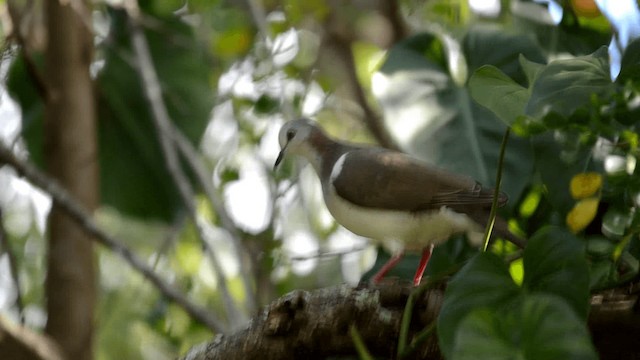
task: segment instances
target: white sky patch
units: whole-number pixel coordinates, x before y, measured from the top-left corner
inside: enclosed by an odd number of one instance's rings
[[[258,156],[268,165],[272,167],[275,161],[280,150],[280,147],[278,139],[278,135],[281,127],[283,123],[280,119],[274,119],[268,123],[266,130],[262,137],[258,146]]]
[[[244,161],[240,161],[240,179],[230,183],[224,188],[225,203],[230,215],[240,228],[251,233],[257,233],[265,229],[269,222],[271,215],[271,195],[268,186],[267,176],[264,171],[264,165],[254,157],[246,157]]]
[[[292,61],[296,56],[299,50],[298,36],[296,30],[292,28],[281,34],[276,37],[271,44],[271,52],[274,65],[278,67],[283,67]]]
[[[257,90],[254,82],[252,76],[254,70],[254,66],[250,60],[245,60],[240,62],[235,63],[228,71],[221,75],[218,84],[218,92],[219,96],[233,96],[255,100],[257,100],[260,94]]]
[[[500,0],[469,0],[469,5],[472,11],[483,16],[492,17],[497,17],[499,14],[501,9]]]
[[[12,141],[18,137],[21,127],[20,121],[21,117],[21,111],[17,104],[8,94],[3,88],[0,92],[0,140],[9,142]]]
[[[625,49],[632,40],[640,36],[640,13],[637,2],[633,0],[595,0],[598,7],[614,27],[616,32],[613,37],[608,49],[610,58],[610,71],[612,79],[616,79],[620,71],[622,54],[621,51]]]
[[[9,258],[7,254],[3,254],[5,255],[0,255],[0,310],[5,310],[10,308],[14,303],[16,296],[16,292],[14,286],[13,280],[11,276],[11,271],[9,263]]]
[[[287,237],[284,242],[283,247],[289,257],[309,257],[309,259],[292,261],[292,271],[298,275],[306,275],[315,269],[318,259],[314,256],[317,254],[319,247],[317,240],[312,235],[305,231],[298,231]]]
[[[322,108],[325,102],[327,96],[318,83],[312,82],[309,86],[305,97],[302,106],[302,114],[305,116],[312,116],[319,112]]]
[[[555,0],[534,0],[534,2],[547,5],[548,13],[554,25],[558,25],[561,21],[563,16],[563,12],[562,5]]]
[[[216,106],[213,111],[213,117],[206,129],[201,142],[201,148],[206,157],[213,159],[219,159],[223,157],[228,156],[234,153],[238,147],[239,138],[238,137],[238,124],[234,117],[232,103],[231,101],[226,101],[221,104]]]

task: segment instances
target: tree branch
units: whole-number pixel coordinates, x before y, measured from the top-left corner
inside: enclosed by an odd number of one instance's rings
[[[183,157],[190,166],[209,200],[222,226],[229,234],[235,251],[241,265],[240,275],[243,279],[243,283],[245,294],[245,305],[249,313],[254,313],[257,309],[256,297],[251,286],[252,282],[249,276],[253,271],[254,264],[250,261],[244,266],[246,262],[249,252],[242,242],[242,236],[237,226],[227,212],[220,197],[216,191],[199,153],[196,150],[188,139],[171,123],[173,129],[171,133],[176,144]]]
[[[438,316],[444,297],[445,283],[429,289],[422,295],[407,282],[389,282],[380,285],[360,284],[356,289],[345,285],[310,291],[294,291],[274,301],[252,320],[248,327],[232,335],[219,335],[209,343],[194,347],[182,360],[242,359],[283,360],[304,358],[310,360],[350,355],[355,356],[358,352],[348,331],[354,325],[368,351],[378,358],[393,359],[398,349],[400,328],[406,304],[412,291],[415,302],[413,306],[406,338],[409,348],[405,349],[403,359],[441,359],[435,334],[434,321]],[[638,300],[640,293],[640,281],[636,281],[622,287],[593,294],[591,298],[591,308],[588,323],[594,343],[602,360],[633,359],[640,357],[640,351],[637,346],[637,335],[640,330],[640,313],[638,309]]]
[[[324,40],[326,47],[332,50],[343,64],[346,72],[347,82],[352,89],[355,100],[363,112],[363,122],[379,144],[384,147],[395,150],[400,150],[399,147],[391,137],[378,113],[370,106],[365,92],[357,77],[355,60],[351,48],[351,42],[347,39],[343,39],[340,35],[329,32]]]
[[[228,331],[227,327],[216,317],[205,309],[193,303],[175,288],[169,285],[161,278],[141,259],[117,239],[101,230],[87,210],[65,189],[55,180],[46,175],[29,162],[18,159],[4,143],[0,141],[0,162],[13,167],[20,175],[25,177],[29,182],[38,187],[50,195],[54,203],[62,209],[99,243],[120,256],[131,266],[139,272],[157,288],[162,294],[182,308],[194,319],[216,332],[224,333]]]
[[[53,360],[63,360],[65,357],[59,345],[51,338],[43,334],[39,334],[21,325],[16,325],[11,323],[0,315],[0,353],[4,359]]]
[[[209,344],[193,350],[182,359],[249,359],[276,360],[299,359],[324,359],[330,356],[356,355],[355,346],[349,332],[350,326],[355,326],[369,352],[383,358],[393,358],[397,350],[398,333],[403,312],[412,287],[410,283],[376,286],[364,284],[355,289],[345,285],[311,291],[294,291],[271,303],[261,314],[257,315],[246,329],[229,336],[218,336]],[[428,291],[417,299],[411,323],[410,336],[416,335],[435,320],[439,310],[444,290],[440,287]],[[431,337],[416,349],[407,359],[440,359],[436,337]]]
[[[162,96],[161,88],[146,38],[138,22],[140,13],[135,0],[131,0],[127,4],[126,8],[129,16],[132,41],[138,71],[143,84],[143,90],[150,106],[157,134],[169,173],[177,187],[183,203],[186,207],[201,240],[202,245],[212,264],[220,289],[223,304],[230,324],[233,328],[239,326],[245,322],[246,318],[237,307],[230,294],[221,264],[216,257],[210,244],[207,240],[204,221],[197,214],[194,198],[194,192],[186,176],[181,168],[175,142],[172,133],[175,129],[171,126],[171,121]]]

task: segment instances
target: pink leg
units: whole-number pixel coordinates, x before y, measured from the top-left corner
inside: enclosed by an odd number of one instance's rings
[[[400,253],[393,256],[387,261],[373,277],[373,280],[374,284],[378,284],[387,273],[390,270],[401,260],[404,254]]]
[[[430,258],[434,247],[433,244],[428,246],[423,249],[422,256],[419,265],[417,269],[413,280],[414,286],[419,286],[423,275]]]

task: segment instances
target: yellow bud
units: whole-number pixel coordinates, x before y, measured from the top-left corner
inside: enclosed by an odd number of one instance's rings
[[[587,173],[581,173],[576,175],[571,179],[570,184],[570,189],[572,197],[577,200],[586,198],[594,195],[602,186],[603,179],[601,174],[594,172]]]
[[[570,230],[574,233],[576,233],[584,229],[592,222],[596,215],[599,203],[599,198],[589,198],[588,199],[584,199],[577,202],[571,211],[567,215],[566,219],[566,223]]]

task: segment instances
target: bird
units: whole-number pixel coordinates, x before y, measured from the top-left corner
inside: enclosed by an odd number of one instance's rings
[[[280,150],[274,165],[274,172],[287,155],[300,156],[309,162],[318,176],[321,183],[323,198],[329,211],[338,223],[348,230],[382,245],[393,255],[373,277],[373,283],[379,283],[390,269],[398,263],[406,252],[421,252],[422,256],[413,279],[413,284],[418,287],[435,245],[445,242],[454,235],[465,233],[471,242],[481,243],[493,200],[494,190],[483,186],[471,177],[447,171],[417,159],[405,153],[370,145],[351,143],[331,138],[314,122],[307,117],[287,122],[281,128],[278,135]],[[522,247],[524,240],[510,232],[505,221],[498,217],[493,232]],[[498,196],[498,206],[504,206],[508,197],[501,191]]]

